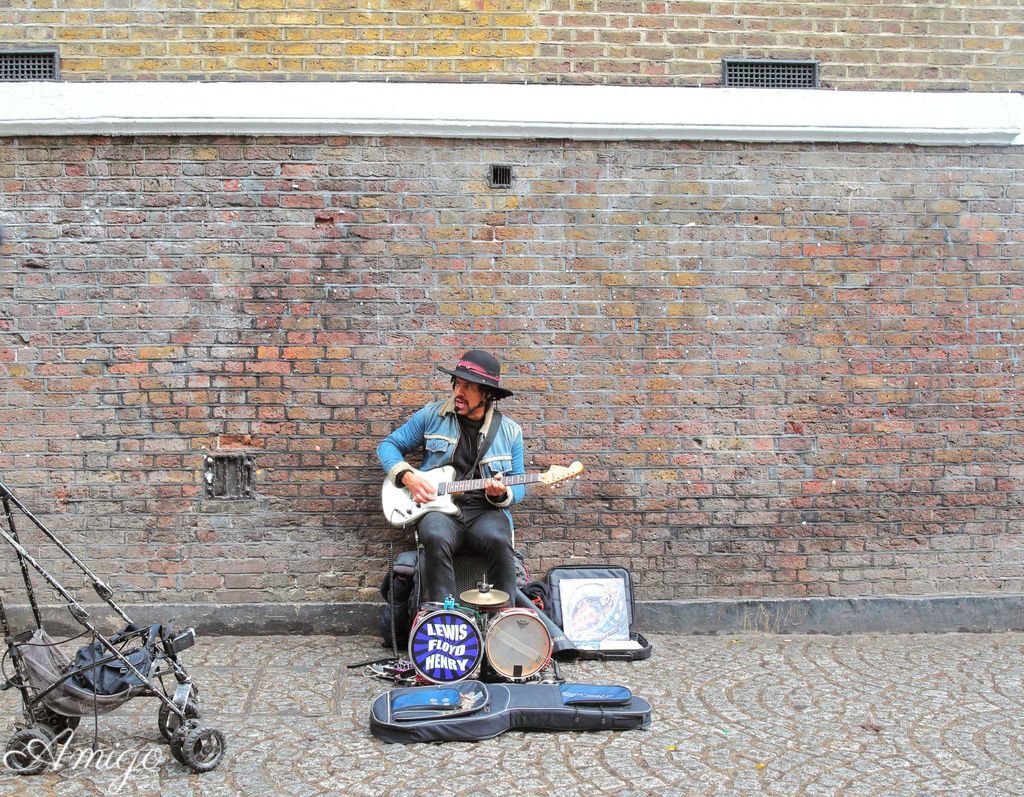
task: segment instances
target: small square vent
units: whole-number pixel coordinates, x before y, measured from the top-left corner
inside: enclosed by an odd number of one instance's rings
[[[59,57],[56,49],[34,49],[32,50],[14,50],[0,51],[0,81],[22,81],[55,80],[59,79]]]
[[[249,499],[254,497],[254,461],[252,455],[241,453],[207,455],[204,459],[203,477],[208,498],[219,499]]]
[[[513,181],[512,166],[503,164],[493,164],[489,166],[488,181],[488,185],[492,188],[510,188]]]
[[[819,63],[814,61],[751,60],[735,59],[722,59],[722,85],[728,87],[783,88],[817,88],[819,84]]]

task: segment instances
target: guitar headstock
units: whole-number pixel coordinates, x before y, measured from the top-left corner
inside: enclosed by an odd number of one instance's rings
[[[577,478],[585,469],[580,461],[575,461],[567,467],[553,465],[540,476],[540,481],[549,486],[553,486],[558,483],[573,478]]]

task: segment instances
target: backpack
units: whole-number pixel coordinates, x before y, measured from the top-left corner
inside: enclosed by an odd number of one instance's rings
[[[519,587],[521,591],[528,597],[537,610],[551,616],[551,610],[552,600],[549,586],[546,581],[533,581]]]
[[[381,594],[385,602],[385,608],[379,620],[379,630],[385,647],[397,647],[401,652],[407,648],[411,627],[420,603],[419,596],[420,591],[418,577],[417,552],[413,550],[400,553],[394,560],[390,573],[386,573],[380,588]],[[392,640],[392,605],[394,609],[393,625],[395,637],[394,644]],[[394,587],[394,600],[391,596],[392,582]]]

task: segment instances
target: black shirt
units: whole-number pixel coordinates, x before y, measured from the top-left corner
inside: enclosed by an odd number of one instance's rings
[[[456,480],[480,479],[476,466],[479,453],[480,432],[484,420],[474,421],[461,416],[457,416],[460,427],[460,436],[453,459],[456,475]],[[480,507],[490,505],[483,490],[477,490],[454,496],[455,502],[464,508],[473,507]]]
[[[453,459],[456,480],[462,480],[478,478],[475,467],[477,463],[479,446],[479,434],[483,424],[483,419],[475,421],[457,415],[460,431],[460,435]]]

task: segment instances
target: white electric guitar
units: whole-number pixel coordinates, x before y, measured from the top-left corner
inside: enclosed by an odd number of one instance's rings
[[[391,525],[401,527],[415,522],[427,512],[438,511],[452,516],[460,512],[451,495],[484,489],[485,479],[453,481],[455,470],[451,465],[418,472],[429,479],[437,491],[437,497],[426,503],[416,503],[407,489],[397,486],[389,479],[385,479],[382,489],[382,507],[386,518]],[[560,482],[579,476],[585,470],[580,462],[576,461],[567,467],[551,466],[546,472],[503,477],[502,482],[509,487],[522,484],[541,483],[552,487]]]

